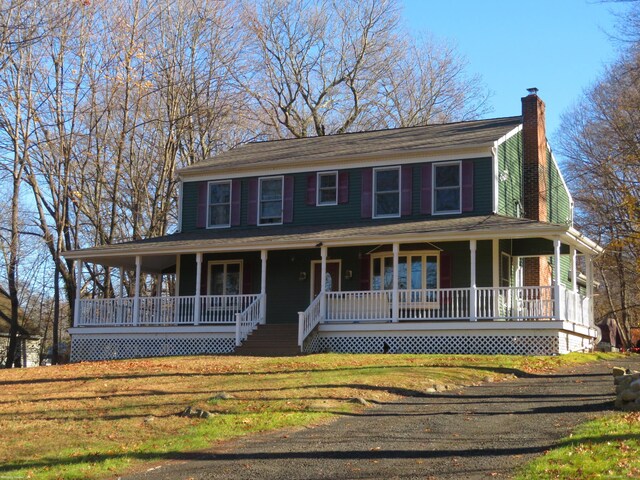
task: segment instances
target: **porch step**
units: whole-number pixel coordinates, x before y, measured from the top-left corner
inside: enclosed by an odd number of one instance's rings
[[[298,328],[298,324],[265,324],[258,327],[240,347],[236,348],[234,355],[257,356],[292,356],[299,355],[300,351],[297,344]]]

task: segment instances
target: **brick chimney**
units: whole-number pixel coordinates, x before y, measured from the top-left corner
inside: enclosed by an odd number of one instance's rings
[[[523,202],[524,216],[530,219],[544,222],[548,221],[547,190],[547,148],[545,122],[545,103],[537,96],[537,89],[531,88],[528,96],[522,98],[523,140]],[[552,284],[552,272],[547,257],[529,257],[524,259],[523,282],[525,286],[548,286]]]
[[[544,222],[548,221],[547,210],[547,150],[545,122],[545,103],[536,95],[537,89],[528,89],[531,93],[522,99],[523,139],[523,175],[523,199],[524,217]]]

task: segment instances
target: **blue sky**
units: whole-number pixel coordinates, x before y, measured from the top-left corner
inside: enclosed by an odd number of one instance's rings
[[[608,35],[615,34],[614,26],[617,20],[611,12],[622,12],[628,6],[589,0],[404,0],[404,16],[411,29],[433,33],[437,38],[451,40],[457,44],[459,52],[467,57],[469,72],[480,74],[493,95],[489,102],[493,109],[489,117],[519,115],[521,110],[520,98],[527,94],[527,87],[538,87],[540,97],[546,102],[547,124],[547,135],[552,141],[560,125],[560,117],[598,77],[606,64],[617,57],[617,46]]]

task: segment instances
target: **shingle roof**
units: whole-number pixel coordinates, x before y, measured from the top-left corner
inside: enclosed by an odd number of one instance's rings
[[[212,169],[240,168],[279,166],[307,161],[316,161],[373,156],[384,156],[416,153],[425,151],[484,146],[490,145],[520,124],[522,120],[519,116],[492,119],[423,126],[324,136],[250,143],[233,149],[180,170],[180,173],[189,174]]]

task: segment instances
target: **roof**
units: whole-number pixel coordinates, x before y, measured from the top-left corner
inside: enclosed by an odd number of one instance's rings
[[[328,225],[297,226],[293,225],[224,229],[207,229],[117,244],[66,252],[65,257],[72,259],[80,259],[106,265],[134,268],[135,255],[144,256],[145,271],[160,271],[175,263],[175,255],[179,253],[247,251],[271,250],[293,248],[312,248],[324,245],[329,247],[355,245],[373,245],[397,241],[401,242],[438,241],[499,238],[523,238],[535,236],[557,236],[570,234],[571,227],[518,218],[506,217],[496,215],[397,221],[399,219],[342,226]]]
[[[181,174],[193,174],[212,169],[267,167],[279,166],[304,162],[377,156],[386,157],[393,155],[418,153],[423,152],[485,146],[490,146],[523,122],[520,116],[491,119],[373,131],[250,143],[235,148],[180,170]]]

